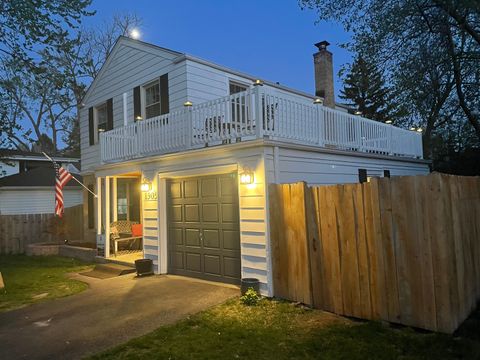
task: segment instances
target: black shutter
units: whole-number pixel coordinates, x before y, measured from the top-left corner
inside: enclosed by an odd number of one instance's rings
[[[161,113],[162,115],[168,113],[169,113],[169,90],[168,77],[168,73],[163,75],[160,78],[160,93]]]
[[[140,86],[133,88],[133,93],[134,113],[134,121],[141,119],[141,103],[140,90]]]
[[[389,178],[390,178],[390,170],[384,170],[384,177]]]
[[[362,183],[368,182],[367,181],[367,170],[365,169],[358,169],[359,182]]]
[[[111,98],[112,99],[108,99],[106,103],[107,109],[106,107],[107,115],[107,119],[106,130],[112,130],[114,126],[113,125],[113,99]]]
[[[90,106],[88,115],[89,117],[89,145],[94,145],[95,141],[95,137],[94,120],[94,110],[92,106],[91,108]]]

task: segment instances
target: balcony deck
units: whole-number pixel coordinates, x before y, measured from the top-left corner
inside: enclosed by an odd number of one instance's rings
[[[266,138],[319,147],[400,157],[423,158],[421,133],[410,131],[312,103],[312,99],[292,94],[280,93],[264,86],[256,86],[246,91],[193,106],[102,133],[100,137],[102,163],[112,163],[150,156],[177,152],[209,146],[227,145],[235,142]]]

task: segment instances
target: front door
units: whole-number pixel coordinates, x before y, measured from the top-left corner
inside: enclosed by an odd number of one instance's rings
[[[169,269],[170,273],[236,284],[240,283],[240,247],[239,214],[237,180],[235,173],[169,180],[167,186]]]

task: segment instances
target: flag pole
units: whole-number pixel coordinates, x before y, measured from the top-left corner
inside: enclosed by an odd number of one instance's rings
[[[70,172],[70,174],[74,180],[89,192],[96,198],[97,198],[97,195],[93,192],[81,182],[72,174]],[[42,152],[43,155],[53,163],[54,163],[54,160],[44,152]]]

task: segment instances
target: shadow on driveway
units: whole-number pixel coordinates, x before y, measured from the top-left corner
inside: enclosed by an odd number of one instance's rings
[[[0,346],[3,359],[73,359],[85,357],[152,331],[160,326],[173,323],[190,315],[220,303],[240,293],[237,288],[174,276],[155,276],[143,278],[135,278],[132,274],[103,280],[78,275],[74,275],[75,279],[89,283],[90,288],[84,292],[70,297],[55,300],[0,314]]]

